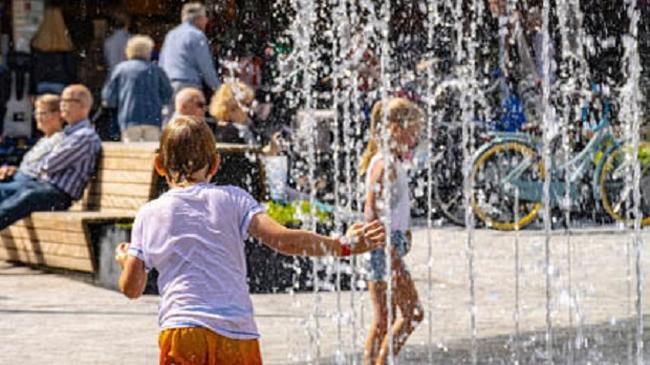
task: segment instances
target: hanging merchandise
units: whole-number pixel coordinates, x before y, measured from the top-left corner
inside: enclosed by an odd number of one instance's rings
[[[13,0],[13,22],[14,44],[14,51],[21,52],[30,53],[30,43],[33,36],[35,34],[42,19],[44,11],[45,1],[43,0]]]
[[[2,135],[6,137],[31,137],[32,131],[32,107],[28,95],[28,87],[22,87],[23,91],[19,99],[17,96],[16,77],[12,72],[11,81],[11,93],[10,98],[6,105],[6,111],[3,124],[3,131]],[[26,74],[25,79],[25,85],[29,85],[29,74]]]

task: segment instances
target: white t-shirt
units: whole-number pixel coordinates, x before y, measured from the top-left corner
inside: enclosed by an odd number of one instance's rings
[[[136,214],[129,253],[143,261],[147,271],[155,267],[159,273],[158,284],[161,297],[159,312],[159,324],[162,329],[184,327],[204,327],[229,338],[240,339],[252,339],[260,337],[254,319],[252,303],[248,291],[246,263],[244,243],[252,216],[264,210],[253,197],[242,189],[231,186],[216,186],[202,182],[186,188],[172,189],[144,206]]]
[[[391,182],[391,200],[390,204],[391,220],[391,231],[399,231],[406,232],[410,226],[410,200],[409,193],[408,178],[400,160],[394,157],[394,163],[387,165],[395,169],[396,179]],[[374,155],[369,164],[366,175],[366,189],[371,189],[370,176],[374,167],[383,157],[380,152]],[[383,196],[378,196],[377,199],[379,206],[383,203]],[[383,209],[378,209],[380,215],[383,214]]]

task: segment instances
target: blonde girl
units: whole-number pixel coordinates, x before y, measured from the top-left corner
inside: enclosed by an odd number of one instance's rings
[[[423,319],[424,315],[413,280],[402,258],[410,250],[410,204],[407,177],[401,162],[415,145],[422,125],[423,112],[409,100],[402,98],[392,98],[384,104],[381,100],[375,104],[372,110],[369,142],[360,162],[360,173],[366,175],[366,197],[364,213],[368,221],[381,218],[383,214],[384,174],[387,173],[391,189],[391,199],[390,203],[391,223],[390,231],[391,237],[391,272],[389,276],[386,271],[386,249],[382,247],[372,251],[369,263],[369,293],[373,309],[373,318],[365,346],[364,360],[366,364],[386,364],[389,351],[387,289],[387,277],[392,278],[392,322],[389,327],[392,332],[394,354],[398,353],[416,327]],[[384,156],[380,147],[381,133],[389,133],[388,147],[390,151],[390,156]],[[382,128],[384,122],[388,123]]]

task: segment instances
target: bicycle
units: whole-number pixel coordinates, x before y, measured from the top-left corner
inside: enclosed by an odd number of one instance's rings
[[[415,197],[415,207],[421,212],[426,212],[426,166],[429,162],[433,172],[432,193],[433,209],[454,225],[465,226],[465,214],[463,184],[463,162],[462,129],[459,121],[462,117],[458,114],[461,109],[459,102],[461,90],[461,83],[455,79],[448,79],[439,84],[434,94],[435,105],[443,105],[442,110],[437,111],[438,120],[435,121],[436,135],[433,142],[432,158],[428,161],[423,155],[418,159],[424,162],[416,170],[412,178],[414,190],[421,191],[420,195]],[[527,122],[521,102],[508,87],[505,92],[507,96],[498,102],[502,106],[491,117],[475,118],[473,122],[472,134],[469,139],[475,148],[479,148],[478,144],[492,131],[516,131]],[[506,87],[499,71],[494,71],[494,81],[487,87],[481,90],[484,109],[489,109],[486,96],[494,94],[498,88]]]
[[[470,202],[475,215],[489,227],[500,230],[513,230],[525,227],[535,219],[542,207],[543,185],[545,170],[541,156],[542,144],[537,138],[521,133],[495,133],[492,140],[479,148],[473,156],[469,177],[472,184]],[[611,107],[605,99],[600,121],[593,130],[593,135],[585,147],[573,157],[562,163],[558,163],[556,154],[552,154],[552,162],[549,169],[551,177],[550,188],[550,208],[559,207],[565,196],[566,175],[568,179],[570,205],[574,206],[580,202],[580,185],[590,167],[594,169],[591,178],[591,187],[594,201],[600,201],[604,210],[615,220],[629,225],[632,221],[632,193],[631,184],[626,183],[627,176],[631,176],[632,160],[630,146],[615,138],[610,121]],[[650,190],[647,186],[650,182],[650,160],[645,156],[650,149],[649,143],[641,143],[639,156],[641,165],[642,199],[640,207],[642,214],[641,225],[650,224]]]

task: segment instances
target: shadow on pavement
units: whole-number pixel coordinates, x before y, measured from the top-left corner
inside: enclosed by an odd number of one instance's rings
[[[636,362],[636,320],[627,320],[614,323],[605,323],[577,328],[568,328],[554,329],[553,348],[553,358],[551,363],[562,364],[615,364]],[[477,339],[477,364],[539,364],[548,363],[546,350],[545,331],[521,333],[518,339],[513,335]],[[428,364],[472,364],[471,340],[464,339],[443,344],[433,344],[433,351],[429,351],[429,346],[407,344],[400,354],[398,363],[403,365]],[[643,335],[644,349],[643,356],[645,364],[650,360],[649,335],[647,326]],[[322,358],[321,364],[337,364],[336,357]],[[345,361],[340,363],[353,363],[349,353]],[[362,353],[356,354],[357,363],[361,363]],[[650,317],[645,317],[646,324]]]

